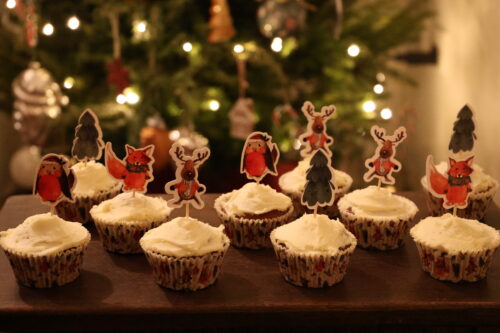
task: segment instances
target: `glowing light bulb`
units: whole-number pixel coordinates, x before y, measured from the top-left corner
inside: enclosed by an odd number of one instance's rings
[[[129,104],[136,104],[139,102],[140,98],[138,94],[133,91],[129,91],[125,93],[126,101]]]
[[[373,91],[377,94],[382,94],[384,91],[384,86],[380,84],[376,84],[375,86],[374,84]]]
[[[47,36],[51,36],[54,32],[54,27],[51,23],[47,23],[43,26],[42,31],[42,33]]]
[[[138,22],[136,26],[136,30],[141,33],[142,33],[146,32],[147,28],[147,23],[145,21],[142,21]]]
[[[283,47],[282,42],[283,42],[281,38],[279,37],[274,37],[271,44],[271,49],[275,52],[279,52],[281,51]]]
[[[380,111],[380,115],[382,119],[387,120],[392,118],[393,114],[392,110],[389,108],[385,108]]]
[[[348,55],[352,57],[357,57],[359,55],[360,51],[360,47],[356,44],[352,44],[348,47],[347,51]]]
[[[169,132],[169,139],[173,141],[175,141],[180,138],[180,131],[178,130],[173,130]]]
[[[126,96],[123,94],[118,94],[116,98],[116,102],[119,104],[125,104],[127,100]]]
[[[245,50],[244,46],[240,44],[236,44],[235,46],[234,44],[233,50],[235,53],[240,54],[244,52]]]
[[[182,49],[186,52],[188,53],[192,51],[193,47],[193,46],[190,42],[186,42],[182,45]]]
[[[74,85],[75,81],[73,77],[69,77],[65,78],[65,79],[63,83],[63,86],[67,89],[71,89]]]
[[[6,1],[6,7],[10,9],[14,9],[15,8],[17,4],[16,0],[10,0]]]
[[[376,80],[379,82],[384,82],[386,78],[385,74],[381,72],[380,72],[376,74]]]
[[[79,28],[80,24],[80,20],[75,16],[73,16],[68,19],[67,24],[68,28],[72,29],[70,30],[75,30]]]
[[[216,111],[220,108],[220,104],[219,101],[215,100],[210,100],[209,103],[209,108],[210,110],[215,112]]]
[[[376,108],[376,105],[374,101],[370,100],[365,102],[364,102],[362,106],[364,112],[369,113],[374,112]]]

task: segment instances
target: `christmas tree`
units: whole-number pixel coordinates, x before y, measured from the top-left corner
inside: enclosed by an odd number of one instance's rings
[[[307,205],[309,207],[320,206],[324,206],[332,203],[334,194],[333,175],[329,160],[321,148],[314,153],[314,154],[310,162],[310,167],[307,172],[306,179],[307,180],[302,198],[302,203]]]
[[[457,153],[460,151],[471,151],[473,147],[476,136],[474,132],[475,126],[473,119],[473,113],[471,109],[466,104],[459,112],[457,116],[458,119],[455,122],[453,128],[453,133],[449,145],[449,150],[452,150],[453,153]]]
[[[100,129],[98,120],[92,112],[87,109],[81,115],[77,126],[75,130],[75,138],[73,142],[72,155],[81,161],[92,159],[97,160],[101,157],[102,151],[104,144],[102,140],[102,133]]]

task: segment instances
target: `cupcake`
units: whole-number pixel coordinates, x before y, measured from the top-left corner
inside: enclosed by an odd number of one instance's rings
[[[272,231],[270,238],[276,254],[281,272],[286,281],[298,286],[316,288],[332,286],[342,280],[346,272],[350,257],[356,247],[356,239],[339,220],[332,220],[326,215],[305,214],[293,222],[279,227]]]
[[[61,286],[74,280],[79,276],[85,250],[90,240],[90,233],[79,223],[66,221],[55,215],[47,213],[29,217],[21,224],[14,228],[0,232],[0,245],[8,258],[17,280],[21,284],[29,287],[42,288],[49,288],[55,286]]]
[[[167,288],[177,290],[196,290],[205,288],[213,284],[220,273],[223,259],[229,245],[229,240],[223,231],[224,226],[213,227],[196,219],[188,217],[178,217],[166,223],[145,233],[140,240],[140,244],[152,269],[156,283]]]
[[[167,221],[171,210],[166,201],[158,197],[150,197],[138,192],[126,192],[120,194],[113,198],[102,202],[91,209],[90,213],[95,224],[104,248],[109,251],[125,254],[143,253],[139,244],[139,239],[150,229],[157,227]]]
[[[225,227],[224,231],[231,241],[231,244],[237,247],[253,249],[270,248],[272,247],[269,237],[271,231],[275,228],[291,221],[293,217],[293,205],[291,199],[287,196],[274,190],[270,186],[252,182],[246,184],[240,189],[222,195],[217,198],[214,205],[216,211]]]
[[[419,210],[412,201],[401,196],[393,194],[386,188],[374,186],[369,187],[351,192],[339,200],[338,206],[342,221],[351,232],[356,236],[359,246],[366,248],[373,248],[381,250],[386,250],[398,248],[402,244],[404,236],[406,235],[410,222]]]
[[[466,281],[473,282],[484,278],[491,263],[495,251],[500,245],[500,235],[497,230],[476,220],[467,219],[449,214],[437,217],[428,217],[422,220],[410,230],[410,234],[414,241],[418,250],[423,270],[427,272],[434,278],[453,282]]]
[[[292,199],[295,211],[295,215],[298,216],[312,211],[301,205],[301,199],[306,182],[306,173],[310,166],[311,155],[300,161],[295,169],[284,174],[279,179],[279,185],[282,191]],[[338,200],[348,192],[352,184],[353,180],[347,173],[333,168],[334,174],[333,180],[335,187],[335,201],[332,206],[322,207],[318,208],[318,212],[325,214],[331,217],[336,217],[339,215],[337,205]]]
[[[484,171],[479,165],[473,164],[472,168],[474,170],[471,175],[471,182],[472,190],[468,197],[468,207],[461,209],[457,209],[457,215],[461,217],[478,220],[483,220],[487,209],[496,193],[498,186],[498,182],[492,177],[484,172]],[[425,176],[421,178],[422,186],[426,194],[427,204],[431,215],[438,216],[448,213],[452,213],[452,209],[445,209],[443,206],[443,199],[435,197],[429,192],[428,187],[427,177]],[[442,174],[446,174],[448,167],[447,162],[442,162],[435,166],[437,170]]]

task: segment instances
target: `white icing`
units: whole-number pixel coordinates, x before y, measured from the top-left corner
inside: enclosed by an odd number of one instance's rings
[[[96,162],[92,160],[86,163],[81,162],[77,163],[70,168],[75,172],[76,184],[73,190],[76,196],[85,197],[91,197],[97,193],[115,189],[119,186],[119,182],[110,175],[103,164]]]
[[[410,230],[411,236],[417,241],[422,243],[427,246],[451,253],[481,251],[487,249],[493,249],[500,246],[500,232],[491,227],[476,220],[461,218],[450,214],[446,214],[438,217],[428,217],[422,220]]]
[[[394,194],[386,188],[374,186],[369,186],[369,187],[351,192],[339,200],[338,207],[342,212],[350,207],[355,215],[362,217],[379,217],[390,218],[408,216],[413,216],[417,213],[418,209],[413,202],[401,196]]]
[[[90,211],[91,217],[106,221],[108,223],[135,222],[142,222],[163,221],[168,217],[172,209],[168,206],[166,201],[159,197],[153,197],[147,196],[141,193],[124,192],[111,199],[102,202],[98,205],[92,207]]]
[[[81,244],[90,239],[90,233],[79,223],[66,221],[55,215],[48,213],[44,214],[40,214],[29,217],[21,224],[16,227],[0,233],[0,246],[7,250],[28,254],[43,255],[50,255],[70,248]]]
[[[351,244],[355,247],[356,243],[356,238],[345,227],[342,223],[337,220],[332,220],[326,215],[317,214],[315,218],[314,214],[305,214],[298,219],[288,224],[276,228],[272,233],[272,237],[280,242],[283,242],[292,251],[309,254],[318,254],[327,253],[332,256],[337,253],[341,247]]]
[[[178,217],[156,228],[149,230],[140,240],[141,247],[146,251],[151,251],[166,255],[178,257],[193,256],[200,256],[215,251],[222,251],[229,240],[223,231],[224,226],[214,227],[193,218],[187,217]]]
[[[270,186],[253,182],[249,182],[240,189],[227,194],[227,200],[222,202],[222,206],[229,215],[233,215],[240,216],[246,214],[263,214],[273,210],[286,211],[293,205],[291,199],[287,196],[274,190]]]
[[[279,179],[279,185],[282,190],[287,193],[299,193],[303,191],[305,187],[306,183],[306,175],[307,171],[310,166],[311,157],[307,157],[298,163],[297,167],[292,170],[288,172],[283,174]],[[348,174],[340,170],[334,169],[334,183],[336,188],[336,192],[346,192],[351,185],[353,180]]]

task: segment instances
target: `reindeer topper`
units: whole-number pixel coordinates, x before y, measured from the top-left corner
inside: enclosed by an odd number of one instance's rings
[[[174,143],[169,152],[176,164],[176,178],[165,185],[165,191],[170,194],[174,194],[174,198],[168,201],[168,205],[172,207],[181,207],[182,205],[186,205],[186,215],[189,216],[189,205],[191,204],[194,208],[200,209],[204,207],[204,203],[200,196],[202,194],[206,192],[206,187],[198,182],[198,168],[210,157],[210,149],[205,147],[194,150],[192,156],[184,156],[184,148],[178,143]]]
[[[334,113],[336,109],[334,105],[324,106],[321,108],[321,112],[316,112],[312,102],[306,101],[302,107],[302,111],[308,120],[308,123],[306,132],[299,136],[299,140],[306,145],[306,148],[301,151],[301,156],[304,157],[311,155],[315,150],[322,149],[329,156],[331,156],[331,151],[325,148],[333,143],[333,138],[327,135],[326,130],[326,122]]]
[[[252,132],[247,138],[244,145],[241,157],[240,168],[240,172],[246,174],[247,179],[253,179],[258,182],[268,174],[277,175],[277,170],[276,166],[279,159],[279,151],[276,143],[272,143],[272,138],[268,133],[262,132]]]
[[[154,162],[153,153],[154,149],[154,145],[149,145],[144,148],[137,149],[129,145],[125,145],[126,151],[126,157],[122,160],[118,159],[113,151],[111,143],[107,141],[105,148],[105,161],[108,172],[111,176],[119,180],[123,181],[123,190],[126,191],[140,192],[145,193],[147,190],[147,184],[154,179],[152,172],[152,166]]]
[[[386,135],[385,129],[379,127],[375,125],[371,127],[371,134],[374,140],[377,142],[378,146],[373,156],[365,161],[365,165],[369,170],[364,174],[363,178],[366,182],[370,182],[374,178],[378,178],[379,184],[383,183],[388,184],[394,184],[395,180],[391,173],[401,171],[401,163],[393,158],[396,154],[396,148],[407,136],[405,127],[399,127],[392,136]]]
[[[102,131],[97,117],[91,109],[85,109],[80,116],[78,120],[78,124],[75,129],[75,137],[74,139],[71,153],[78,161],[98,160],[101,158],[104,147],[104,143],[102,139]]]

